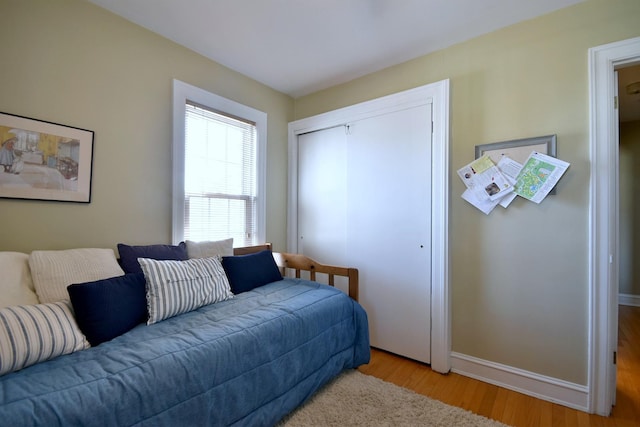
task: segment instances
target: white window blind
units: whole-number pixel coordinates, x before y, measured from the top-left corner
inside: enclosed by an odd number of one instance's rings
[[[198,105],[187,102],[185,110],[184,219],[184,239],[196,241],[219,240],[234,237],[234,246],[244,246],[254,244],[257,224],[256,201],[257,192],[256,171],[257,149],[257,133],[255,124],[213,111]]]

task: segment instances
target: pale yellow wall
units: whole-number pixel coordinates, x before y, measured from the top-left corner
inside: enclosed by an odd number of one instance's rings
[[[414,87],[449,78],[451,85],[451,187],[450,226],[452,314],[452,339],[454,351],[580,384],[587,385],[588,317],[588,237],[589,177],[588,48],[640,35],[640,2],[636,0],[594,0],[498,31],[420,58],[296,100],[295,117],[299,119]],[[464,187],[454,171],[474,159],[474,145],[557,133],[559,157],[571,163],[571,167],[557,187],[557,195],[549,197],[538,205],[519,198],[506,210],[498,208],[487,217],[460,198]]]
[[[621,123],[620,130],[620,141],[619,160],[620,168],[619,175],[620,197],[620,253],[619,290],[620,294],[636,295],[640,296],[640,166],[640,121]]]
[[[78,204],[0,199],[0,249],[29,252],[34,249],[59,249],[75,247],[115,247],[118,242],[138,244],[171,242],[171,201],[172,79],[178,79],[265,112],[268,117],[267,239],[282,251],[285,247],[286,217],[287,122],[293,119],[293,103],[292,99],[120,18],[90,3],[79,0],[0,0],[0,111],[83,128],[95,131],[92,200],[90,204]]]

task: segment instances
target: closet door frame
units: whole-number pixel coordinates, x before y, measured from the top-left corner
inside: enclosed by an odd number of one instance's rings
[[[451,330],[449,249],[449,79],[427,85],[291,122],[288,127],[288,192],[287,251],[298,252],[298,213],[297,198],[298,166],[298,135],[340,125],[347,125],[351,122],[404,108],[427,104],[432,104],[432,183],[431,224],[431,296],[431,368],[437,372],[446,373],[451,370]]]

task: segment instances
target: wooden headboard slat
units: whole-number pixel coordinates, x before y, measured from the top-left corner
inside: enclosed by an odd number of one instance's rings
[[[265,250],[267,250],[272,251],[272,247],[271,243],[266,243],[262,245],[261,245],[242,247],[237,247],[233,249],[234,251],[234,255],[245,255],[258,252]]]

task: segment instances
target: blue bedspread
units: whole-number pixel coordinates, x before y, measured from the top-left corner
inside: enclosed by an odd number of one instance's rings
[[[0,377],[0,424],[16,426],[125,426],[134,425],[157,426],[271,426],[308,398],[319,388],[342,371],[368,362],[370,354],[366,313],[360,306],[339,290],[312,282],[293,279],[284,279],[239,295],[233,299],[204,307],[150,326],[140,325],[122,336],[93,348],[64,356]]]

